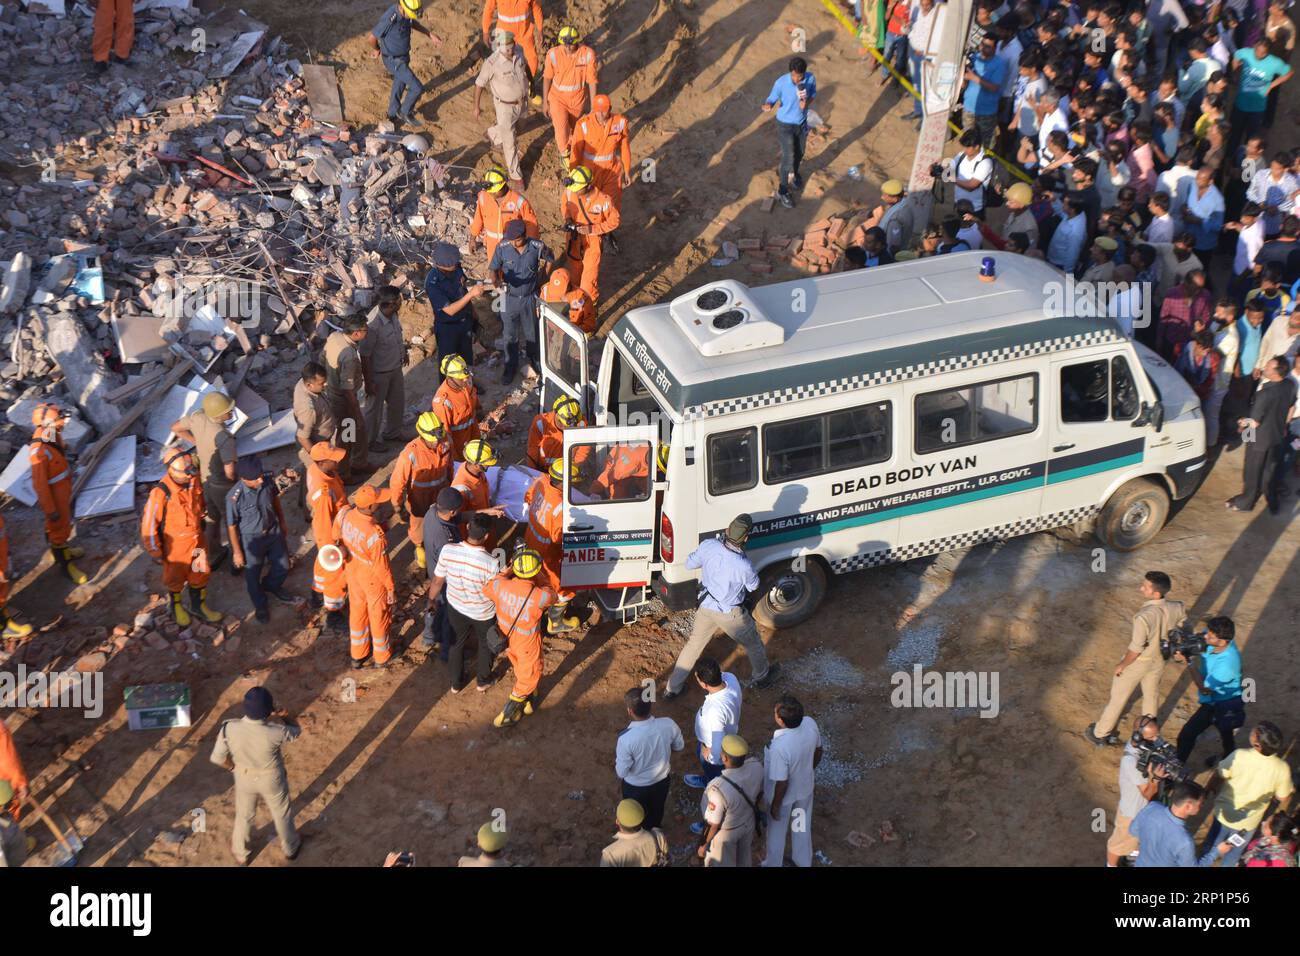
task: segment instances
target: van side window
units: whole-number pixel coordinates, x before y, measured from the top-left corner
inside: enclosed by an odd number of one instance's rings
[[[1139,396],[1127,362],[1121,355],[1109,359],[1104,358],[1065,366],[1061,369],[1060,389],[1061,417],[1063,423],[1090,423],[1109,421],[1127,421],[1136,416],[1139,406]]]
[[[764,454],[764,483],[774,484],[884,461],[891,456],[890,432],[891,404],[883,402],[765,426],[763,430]]]
[[[570,483],[570,502],[575,504],[643,501],[649,498],[652,485],[651,466],[653,455],[652,443],[645,441],[621,443],[592,443],[571,446],[569,460],[576,472]]]
[[[753,488],[757,483],[757,429],[752,428],[719,433],[709,436],[707,443],[708,471],[708,490],[710,495],[722,495]]]
[[[945,451],[959,446],[994,440],[1034,431],[1037,426],[1037,373],[922,394],[915,398],[915,446],[918,453]]]

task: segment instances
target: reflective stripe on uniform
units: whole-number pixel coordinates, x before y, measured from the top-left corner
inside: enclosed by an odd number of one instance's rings
[[[429,488],[442,486],[446,483],[445,479],[438,481],[412,481],[411,486],[415,488]]]
[[[494,232],[490,230],[485,229],[484,232],[488,237],[496,240],[500,240],[504,238],[503,233],[498,232]]]
[[[574,92],[583,89],[582,84],[573,85],[569,86],[557,84],[552,84],[552,90],[564,92]]]
[[[584,159],[593,162],[611,162],[615,158],[615,154],[599,154],[599,155],[584,151]]]
[[[461,423],[460,425],[453,425],[449,426],[451,431],[460,431],[465,429],[469,427],[474,422],[470,421]]]
[[[511,16],[507,16],[500,14],[498,16],[498,22],[506,22],[513,23],[522,22],[528,19],[527,15]]]

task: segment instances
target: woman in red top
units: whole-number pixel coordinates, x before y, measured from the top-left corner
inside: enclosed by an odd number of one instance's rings
[[[1297,830],[1295,822],[1286,813],[1278,812],[1263,822],[1260,835],[1250,842],[1242,857],[1241,865],[1249,867],[1296,867],[1296,844]]]

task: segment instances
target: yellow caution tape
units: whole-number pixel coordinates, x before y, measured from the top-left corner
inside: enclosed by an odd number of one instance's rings
[[[867,50],[907,91],[913,98],[920,100],[921,96],[908,79],[897,71],[890,63],[886,62],[881,52],[869,44],[861,43],[863,49]],[[861,42],[856,27],[846,14],[831,0],[821,0],[828,12],[850,33]],[[1018,166],[1008,161],[992,150],[985,147],[985,153],[995,159],[1014,176],[1027,183],[1032,184],[1034,180],[1024,173]],[[959,135],[964,131],[949,119],[947,125],[954,133]]]

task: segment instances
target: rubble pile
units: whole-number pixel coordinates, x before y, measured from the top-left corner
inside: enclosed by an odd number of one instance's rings
[[[385,124],[369,135],[315,119],[301,64],[258,22],[235,11],[153,6],[136,12],[137,37],[130,64],[95,73],[88,61],[92,11],[78,2],[64,18],[0,5],[0,160],[0,396],[10,407],[23,400],[61,399],[80,407],[85,442],[94,427],[102,440],[136,404],[157,402],[175,386],[197,391],[220,379],[229,390],[273,388],[305,358],[320,320],[373,306],[379,286],[392,284],[416,293],[437,240],[466,247],[475,187],[468,170],[455,177],[431,157],[428,136],[401,137]],[[0,467],[28,440],[31,428],[11,414],[0,432]],[[187,362],[195,375],[188,384],[163,382],[163,371]],[[138,415],[121,434],[145,436],[146,415]],[[276,416],[256,394],[259,413],[268,429]]]

